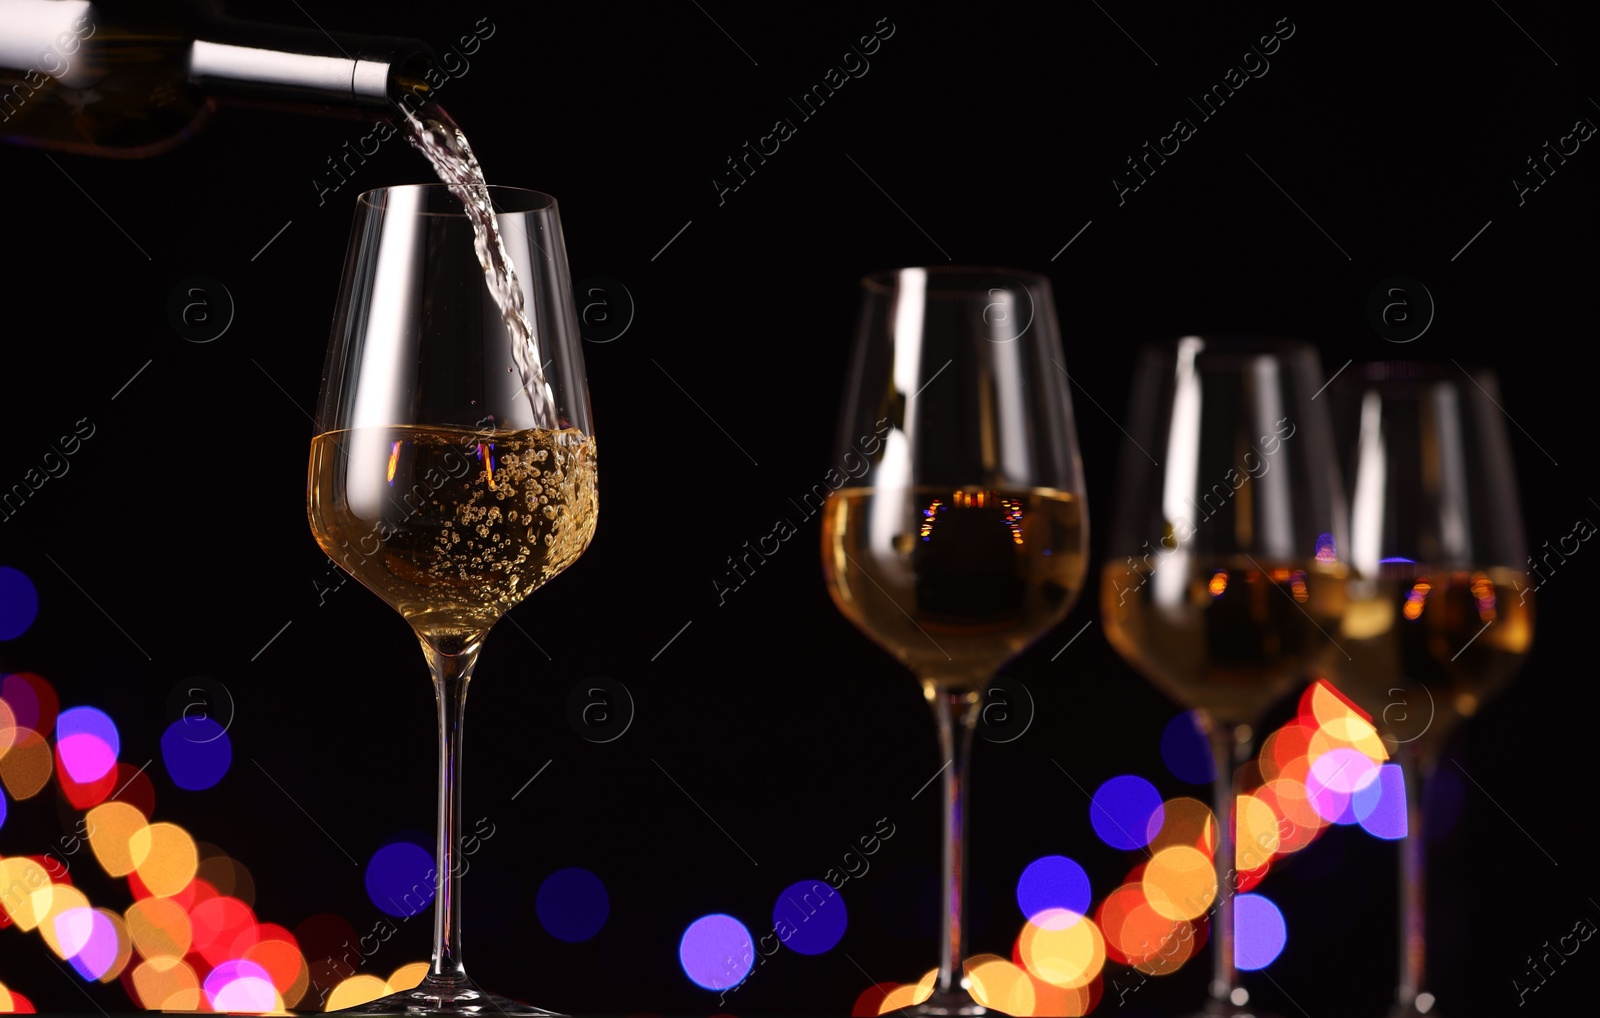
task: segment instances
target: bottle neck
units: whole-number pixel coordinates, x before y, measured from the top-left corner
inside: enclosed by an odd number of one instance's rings
[[[402,80],[421,81],[431,60],[427,47],[416,40],[366,37],[331,37],[317,33],[298,33],[264,26],[240,25],[214,32],[189,44],[187,74],[190,83],[210,95],[250,99],[379,108],[390,107],[402,97]]]

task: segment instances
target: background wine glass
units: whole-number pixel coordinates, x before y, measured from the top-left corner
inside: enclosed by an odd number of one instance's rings
[[[1350,563],[1355,573],[1339,638],[1352,660],[1334,662],[1340,686],[1377,720],[1385,742],[1403,769],[1408,811],[1400,868],[1400,960],[1394,1014],[1439,1014],[1426,981],[1424,794],[1447,736],[1511,678],[1532,644],[1534,613],[1523,528],[1509,443],[1493,373],[1438,363],[1403,361],[1368,364],[1349,371],[1331,387],[1339,447],[1350,449],[1351,525]]]
[[[1314,347],[1292,340],[1192,336],[1144,348],[1136,365],[1111,534],[1102,579],[1102,615],[1110,643],[1133,666],[1180,703],[1199,710],[1206,721],[1215,764],[1215,853],[1217,888],[1210,938],[1214,960],[1208,1014],[1227,1013],[1249,1001],[1237,982],[1233,953],[1233,872],[1265,862],[1234,846],[1235,767],[1252,758],[1255,733],[1267,708],[1338,650],[1332,638],[1343,598],[1343,501],[1326,402],[1315,399],[1324,382]],[[1195,903],[1196,919],[1211,902]]]
[[[853,479],[828,498],[822,531],[823,570],[835,604],[846,617],[915,673],[938,721],[944,793],[941,952],[934,994],[912,1011],[921,1014],[983,1014],[962,984],[967,761],[982,691],[1000,666],[1061,621],[1080,593],[1086,567],[1087,529],[1082,472],[1049,281],[1035,274],[1005,270],[942,267],[901,269],[866,277],[852,369],[843,408],[839,458]]]
[[[417,634],[433,677],[441,723],[434,946],[430,971],[419,986],[350,1010],[362,1014],[550,1014],[479,990],[467,976],[461,960],[461,902],[455,853],[460,842],[462,721],[467,687],[487,632],[504,613],[576,560],[592,538],[597,513],[594,439],[563,238],[554,199],[536,192],[490,186],[478,193],[492,204],[526,307],[535,347],[520,354],[488,287],[465,206],[444,184],[384,188],[361,195],[331,337],[310,461],[308,509],[313,534],[330,557],[401,613]],[[518,363],[544,367],[526,379]]]

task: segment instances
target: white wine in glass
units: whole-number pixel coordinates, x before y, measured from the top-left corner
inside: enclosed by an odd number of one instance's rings
[[[1426,844],[1423,799],[1449,735],[1515,675],[1534,640],[1535,603],[1511,451],[1494,373],[1441,362],[1395,361],[1354,366],[1330,387],[1340,445],[1350,451],[1352,564],[1356,572],[1339,637],[1351,658],[1334,662],[1339,684],[1372,716],[1404,776],[1408,824],[1400,843],[1399,918],[1400,948],[1392,1018],[1445,1015],[1428,982],[1426,960]]]
[[[1078,598],[1085,576],[1088,538],[1083,479],[1050,283],[1034,273],[942,266],[902,269],[866,277],[853,367],[844,402],[838,461],[850,468],[856,482],[831,494],[823,512],[822,553],[825,579],[835,604],[860,630],[900,660],[918,678],[938,724],[943,792],[942,916],[939,965],[930,997],[905,1011],[916,1016],[984,1014],[967,989],[963,971],[968,758],[983,691],[1000,667],[1062,621]],[[857,447],[874,450],[863,461]]]
[[[1111,539],[1102,573],[1101,604],[1108,640],[1127,662],[1180,703],[1199,710],[1208,732],[1214,762],[1215,876],[1210,931],[1213,971],[1203,1016],[1271,1018],[1253,1005],[1236,975],[1232,906],[1238,887],[1234,816],[1237,768],[1252,758],[1255,733],[1268,707],[1343,651],[1334,638],[1346,603],[1345,508],[1327,405],[1315,399],[1324,382],[1315,349],[1301,340],[1191,336],[1143,348],[1136,366]]]
[[[597,518],[596,456],[580,339],[561,229],[554,199],[534,191],[478,185],[431,184],[384,188],[361,195],[327,358],[309,465],[308,514],[315,539],[331,558],[400,613],[416,633],[434,679],[440,734],[434,947],[429,972],[418,986],[344,1011],[362,1015],[546,1016],[553,1013],[483,991],[467,976],[462,959],[460,868],[454,858],[461,839],[463,716],[468,685],[487,633],[504,614],[575,561],[593,537]],[[475,232],[492,212],[506,258],[481,260]]]

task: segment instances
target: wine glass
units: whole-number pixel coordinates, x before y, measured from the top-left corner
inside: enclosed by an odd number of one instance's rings
[[[1264,864],[1254,846],[1234,847],[1235,769],[1252,758],[1255,735],[1268,708],[1326,660],[1341,653],[1334,640],[1344,594],[1344,507],[1326,400],[1316,400],[1323,382],[1316,350],[1301,340],[1190,336],[1143,348],[1136,363],[1112,529],[1102,579],[1102,614],[1109,641],[1124,659],[1175,700],[1199,711],[1213,752],[1216,884],[1209,899],[1188,904],[1194,920],[1211,908],[1212,973],[1206,1015],[1256,1014],[1235,970],[1233,915],[1235,872]]]
[[[1338,636],[1353,660],[1335,662],[1341,687],[1378,720],[1385,741],[1403,771],[1408,817],[1400,851],[1400,956],[1394,1016],[1439,1014],[1425,980],[1425,848],[1422,799],[1447,736],[1513,676],[1531,646],[1534,625],[1533,584],[1526,574],[1527,553],[1508,438],[1492,371],[1467,371],[1450,364],[1404,361],[1363,365],[1330,387],[1340,447],[1351,449],[1351,563],[1350,602]]]
[[[467,688],[487,633],[502,615],[577,559],[593,536],[597,512],[595,447],[578,328],[556,202],[546,194],[513,188],[432,184],[383,188],[360,195],[329,346],[309,466],[308,516],[321,549],[407,619],[421,643],[437,695],[440,747],[434,946],[430,969],[420,985],[344,1012],[373,1015],[547,1015],[553,1013],[486,993],[467,977],[461,958],[461,889],[454,857],[460,844],[462,723]],[[495,219],[525,310],[520,317],[501,312],[480,262],[469,208],[458,195],[497,212]]]
[[[973,1015],[986,1013],[967,991],[962,970],[968,758],[983,691],[1000,666],[1061,621],[1080,593],[1086,567],[1087,531],[1083,479],[1051,289],[1043,276],[1010,270],[941,267],[897,269],[865,277],[859,323],[839,434],[839,484],[824,503],[822,558],[829,591],[841,613],[915,673],[935,714],[944,765],[941,954],[933,994],[909,1011],[918,1015]]]

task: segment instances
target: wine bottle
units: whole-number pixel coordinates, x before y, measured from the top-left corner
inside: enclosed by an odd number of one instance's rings
[[[418,107],[430,96],[426,76],[434,58],[426,44],[413,39],[343,35],[227,19],[207,0],[0,0],[0,139],[14,143],[101,156],[140,157],[163,153],[190,137],[210,119],[221,101],[285,107],[308,113],[380,116],[401,104]]]

